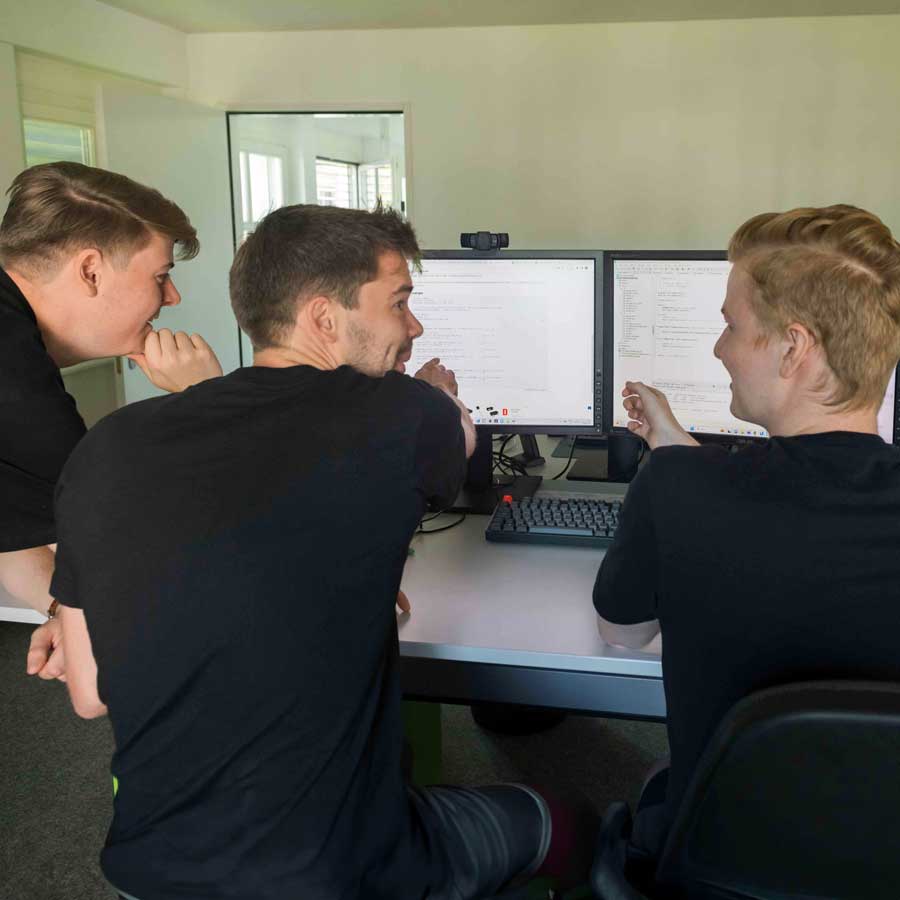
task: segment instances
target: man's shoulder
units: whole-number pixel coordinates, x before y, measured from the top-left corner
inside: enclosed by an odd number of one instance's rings
[[[458,416],[455,405],[448,395],[442,390],[420,379],[396,372],[390,371],[381,380],[381,389],[386,397],[390,398],[391,402],[400,403],[426,411],[444,412],[448,414],[452,412],[454,416]]]
[[[156,417],[163,413],[177,395],[166,395],[134,402],[120,408],[105,416],[89,429],[73,452],[67,468],[72,468],[80,461],[100,459],[104,465],[118,458],[110,454],[114,451],[128,452],[129,446],[143,441],[147,433],[151,432]]]
[[[55,377],[59,370],[47,352],[34,314],[21,295],[3,289],[0,284],[0,368],[22,374]]]
[[[651,453],[648,465],[656,478],[680,478],[689,477],[694,474],[701,475],[727,468],[733,463],[735,454],[730,454],[722,446],[711,444],[696,446],[668,446],[658,448]]]

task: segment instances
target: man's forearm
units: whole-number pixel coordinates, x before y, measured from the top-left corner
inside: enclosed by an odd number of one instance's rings
[[[83,611],[61,605],[59,615],[63,632],[63,640],[66,651],[66,668],[67,684],[71,701],[76,713],[83,718],[96,718],[107,714],[107,707],[99,697],[97,682],[97,665],[93,655],[92,646]]]
[[[459,398],[450,391],[445,389],[446,392],[451,398],[460,410],[461,424],[465,437],[466,457],[470,458],[474,452],[476,446],[477,436],[475,427],[467,407]]]
[[[660,652],[661,646],[660,642],[650,646],[661,632],[658,620],[654,620],[630,625],[623,625],[610,622],[598,615],[598,625],[600,633],[605,642],[613,646],[643,650],[647,652]]]
[[[15,598],[42,614],[46,614],[52,599],[49,593],[49,587],[54,568],[55,558],[51,549],[47,545],[20,550],[0,553],[0,582],[5,590]]]

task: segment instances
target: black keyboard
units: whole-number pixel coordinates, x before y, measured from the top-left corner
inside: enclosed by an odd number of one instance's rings
[[[620,500],[606,500],[585,494],[543,494],[519,500],[506,499],[499,503],[485,532],[486,541],[556,544],[606,548],[611,542],[616,529],[622,504]]]

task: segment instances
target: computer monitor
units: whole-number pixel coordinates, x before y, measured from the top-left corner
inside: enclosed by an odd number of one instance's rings
[[[900,446],[900,366],[899,364],[886,389],[885,398],[878,415],[878,432],[886,442],[895,446]]]
[[[415,341],[407,370],[411,374],[435,356],[456,373],[460,397],[466,404],[479,431],[478,446],[469,464],[466,488],[456,507],[490,514],[498,498],[497,481],[503,481],[502,492],[524,497],[538,488],[539,476],[520,477],[509,483],[493,476],[492,434],[600,434],[602,426],[602,251],[495,251],[449,250],[424,252],[421,273],[414,273],[410,308],[424,326],[424,334]],[[523,449],[532,444],[528,457],[537,457],[534,437],[523,437]]]
[[[473,422],[492,433],[559,434],[600,433],[602,426],[601,395],[602,345],[601,335],[602,255],[601,251],[508,251],[484,252],[466,250],[424,252],[421,273],[414,273],[410,308],[425,328],[422,336],[415,341],[407,370],[411,374],[432,357],[438,357],[456,373],[460,397],[472,411]]]
[[[712,350],[724,326],[721,310],[731,265],[723,251],[608,251],[604,259],[604,332],[607,340],[604,361],[605,395],[601,405],[605,412],[605,430],[625,430],[628,419],[622,404],[621,390],[626,380],[648,382],[664,392],[679,423],[701,441],[752,442],[768,437],[762,426],[737,419],[731,412],[730,376]],[[897,388],[900,366],[889,384],[878,418],[879,432],[886,442],[900,445],[900,393]]]
[[[721,311],[731,265],[723,251],[609,251],[605,256],[605,293],[604,304],[607,345],[605,367],[607,430],[626,429],[628,419],[622,404],[621,390],[626,381],[643,381],[664,391],[681,426],[703,440],[755,440],[767,437],[763,427],[737,419],[731,412],[730,376],[712,351],[724,325]]]

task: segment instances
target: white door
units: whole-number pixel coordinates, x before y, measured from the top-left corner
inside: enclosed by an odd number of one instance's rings
[[[197,231],[201,247],[199,255],[191,261],[177,263],[172,277],[183,298],[179,307],[163,309],[156,326],[201,334],[213,347],[226,373],[239,366],[239,335],[228,297],[228,272],[233,254],[226,120],[222,111],[174,99],[104,86],[100,98],[102,165],[159,190],[186,212]],[[124,395],[127,403],[164,393],[151,385],[137,367],[124,366]]]

